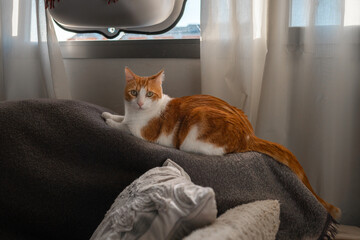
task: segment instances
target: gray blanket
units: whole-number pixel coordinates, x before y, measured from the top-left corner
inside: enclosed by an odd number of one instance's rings
[[[168,157],[184,168],[195,184],[212,187],[215,192],[219,215],[230,208],[257,200],[278,199],[281,204],[281,223],[277,239],[321,239],[334,233],[334,222],[317,200],[287,167],[278,163],[268,156],[253,152],[221,156],[208,156],[192,154],[146,142],[128,134],[107,126],[99,114],[107,109],[84,102],[59,100],[29,100],[23,101],[0,103],[0,239],[88,239],[91,235],[118,194],[135,179],[151,168],[162,165]]]

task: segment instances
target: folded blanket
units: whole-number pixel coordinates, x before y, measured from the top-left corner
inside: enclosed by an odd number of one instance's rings
[[[106,125],[100,115],[107,109],[84,102],[60,100],[29,100],[23,101],[0,103],[0,238],[11,235],[15,239],[89,239],[118,194],[135,179],[151,168],[162,165],[168,157],[185,169],[195,184],[211,187],[215,192],[219,215],[228,209],[253,201],[270,199],[279,200],[281,208],[279,230],[276,239],[320,239],[333,233],[333,222],[329,214],[308,190],[288,168],[265,155],[253,152],[220,156],[208,156],[193,154],[147,142]]]

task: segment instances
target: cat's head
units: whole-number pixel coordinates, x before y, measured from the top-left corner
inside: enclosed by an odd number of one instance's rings
[[[124,97],[125,95],[125,100],[129,105],[132,109],[141,110],[146,110],[151,108],[158,103],[158,101],[162,99],[163,95],[162,88],[162,82],[164,79],[164,72],[163,70],[156,74],[152,76],[139,76],[134,73],[127,67],[125,67],[125,75],[126,83]]]

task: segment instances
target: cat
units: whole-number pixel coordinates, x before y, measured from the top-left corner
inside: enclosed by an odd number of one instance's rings
[[[253,151],[263,153],[284,164],[292,170],[334,218],[338,219],[341,214],[340,209],[326,202],[315,193],[302,167],[293,154],[287,149],[279,144],[264,140],[255,136],[252,126],[243,111],[218,98],[207,95],[199,95],[171,98],[163,93],[162,84],[165,75],[163,70],[152,76],[138,76],[126,67],[125,72],[126,85],[124,94],[125,102],[125,116],[115,115],[105,112],[101,114],[109,126],[123,130],[148,141],[190,152],[211,155],[220,155]]]

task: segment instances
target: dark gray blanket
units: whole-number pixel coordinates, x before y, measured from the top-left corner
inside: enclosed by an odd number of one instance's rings
[[[168,157],[184,168],[195,184],[212,187],[215,192],[219,214],[235,206],[257,200],[278,199],[281,204],[281,223],[277,238],[282,239],[319,239],[329,234],[328,230],[333,230],[332,219],[314,197],[289,169],[265,155],[252,152],[241,154],[232,154],[224,156],[207,156],[192,154],[146,142],[142,140],[107,126],[100,115],[105,109],[88,103],[62,100],[30,100],[24,101],[0,103],[0,239],[88,239],[96,228],[118,194],[135,179],[151,168],[162,165]]]

